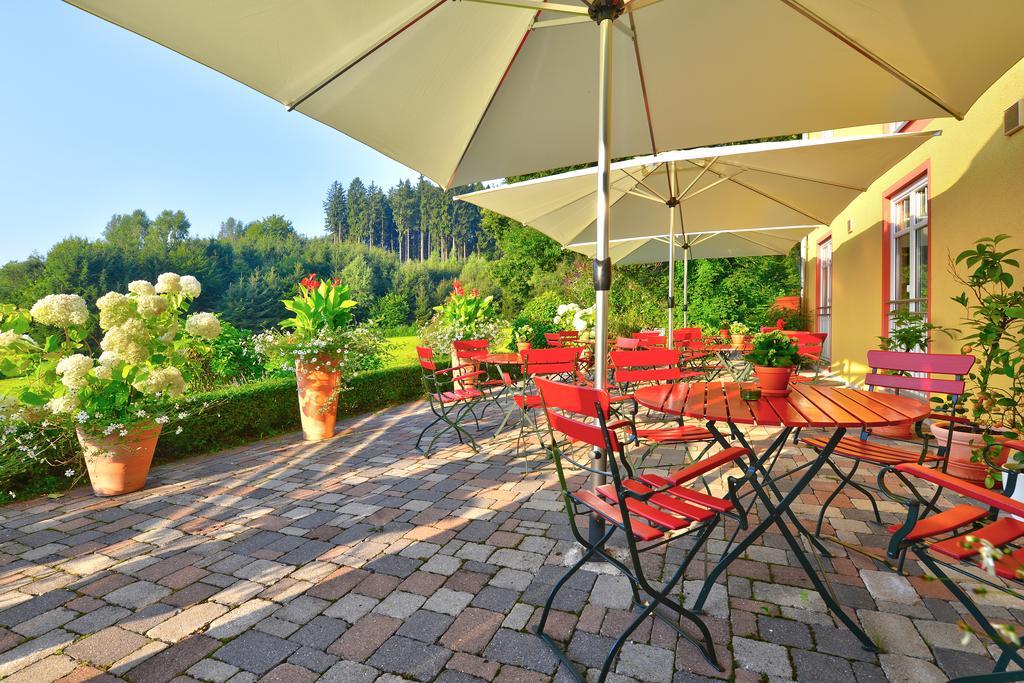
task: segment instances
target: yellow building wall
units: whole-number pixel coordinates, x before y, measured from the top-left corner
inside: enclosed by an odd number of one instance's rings
[[[931,197],[929,228],[931,281],[930,304],[932,322],[959,331],[963,309],[949,299],[962,291],[950,277],[950,259],[971,246],[977,238],[1005,233],[1013,237],[1006,244],[1024,249],[1024,130],[1008,137],[1003,134],[1003,111],[1024,96],[1024,61],[1020,62],[983,94],[961,122],[951,118],[931,120],[924,130],[942,130],[942,136],[929,140],[880,178],[829,226],[808,235],[806,248],[804,306],[812,321],[817,299],[818,242],[830,232],[833,252],[832,371],[847,380],[858,384],[863,380],[867,350],[877,348],[882,329],[883,288],[888,289],[889,273],[883,273],[883,237],[883,202],[886,192],[925,162],[930,163],[929,186]],[[933,335],[932,352],[958,352],[961,343],[942,334]],[[889,132],[888,126],[871,126],[832,132],[836,136]],[[1024,271],[1016,285],[1024,286]]]

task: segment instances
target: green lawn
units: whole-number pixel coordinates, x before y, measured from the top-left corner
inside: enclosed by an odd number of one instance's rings
[[[391,357],[385,361],[385,368],[413,365],[417,364],[416,346],[420,343],[418,336],[391,337],[387,339],[394,347],[391,351]]]

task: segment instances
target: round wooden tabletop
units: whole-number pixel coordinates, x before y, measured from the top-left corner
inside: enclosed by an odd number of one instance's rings
[[[647,408],[668,414],[705,420],[764,426],[858,428],[910,424],[926,418],[931,412],[927,402],[902,396],[847,388],[804,384],[791,385],[792,391],[786,397],[764,397],[750,402],[741,398],[739,389],[758,385],[732,382],[694,382],[650,386],[637,389],[634,393],[636,401]]]
[[[521,364],[522,360],[520,354],[515,352],[497,352],[484,354],[474,359],[483,363],[501,365],[512,365]]]

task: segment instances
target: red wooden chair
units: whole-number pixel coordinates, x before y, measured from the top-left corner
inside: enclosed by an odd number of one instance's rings
[[[784,331],[785,334],[797,342],[798,352],[802,358],[801,369],[809,369],[814,371],[813,377],[807,377],[803,375],[794,374],[790,381],[803,382],[815,381],[819,378],[822,368],[822,354],[827,333],[815,333],[803,331]]]
[[[571,532],[584,551],[579,560],[556,583],[549,593],[535,631],[579,680],[583,679],[560,647],[544,630],[556,594],[587,561],[597,554],[621,571],[630,581],[634,606],[642,609],[610,648],[596,681],[606,680],[617,654],[630,635],[651,614],[660,619],[696,646],[704,658],[720,670],[711,634],[701,618],[673,598],[678,583],[723,516],[735,518],[743,529],[747,523],[735,490],[745,479],[729,478],[726,498],[714,497],[685,485],[707,474],[736,464],[743,458],[753,458],[750,451],[735,446],[665,477],[634,474],[616,430],[630,427],[629,421],[609,422],[609,395],[606,391],[536,379],[548,424],[555,467],[564,499]],[[641,554],[691,534],[697,536],[674,572],[659,588],[647,578]],[[609,482],[595,491],[569,488],[566,467],[607,476]],[[594,543],[577,526],[577,517],[586,514],[599,516],[608,523],[608,530]],[[605,545],[617,530],[622,532],[632,568],[605,550]],[[589,458],[593,447],[606,450],[606,470],[593,469]],[[702,636],[696,640],[679,626],[677,614],[695,626]],[[663,606],[674,613],[673,618],[655,610]]]
[[[527,427],[531,428],[542,445],[543,441],[537,421],[533,416],[533,411],[540,407],[541,402],[534,383],[537,378],[544,378],[573,383],[587,383],[587,379],[579,370],[580,347],[568,347],[524,350],[521,354],[523,360],[522,369],[523,375],[520,392],[515,395],[514,399],[521,412],[520,430],[517,442],[517,452],[521,452],[522,445]]]
[[[908,506],[908,515],[904,523],[896,526],[889,544],[888,555],[901,560],[908,550],[954,595],[1001,652],[991,673],[954,679],[962,683],[988,681],[1020,681],[1024,676],[1020,671],[1006,671],[1011,663],[1024,667],[1018,638],[1012,634],[1013,625],[998,627],[977,605],[968,591],[950,577],[949,572],[960,574],[972,581],[1021,599],[1024,586],[1024,518],[1024,505],[1002,493],[985,488],[919,464],[905,463],[894,466],[895,475],[912,494],[912,498],[898,495],[886,486],[880,473],[879,484],[889,497]],[[982,514],[962,514],[960,520],[952,518],[941,524],[937,521],[944,513],[921,518],[923,494],[916,490],[922,482],[957,493],[976,504],[959,505],[954,508],[970,508]],[[1000,467],[1003,472],[1004,488],[1011,492],[1018,483],[1017,473]],[[1002,455],[1006,457],[1014,450],[1024,452],[1024,441],[1017,440],[1004,442]],[[980,566],[988,571],[991,579],[976,570]]]
[[[640,347],[645,349],[660,348],[666,347],[667,343],[667,337],[663,334],[657,331],[651,330],[645,330],[633,334],[633,338],[638,339]]]
[[[687,328],[676,328],[672,333],[673,345],[684,349],[688,343],[694,340],[699,339],[702,335],[702,329],[698,327],[691,327]]]
[[[703,377],[703,372],[680,369],[681,351],[670,349],[650,349],[635,351],[614,351],[610,353],[613,372],[613,380],[620,394],[611,398],[612,403],[629,401],[631,405],[630,417],[634,422],[638,407],[632,393],[638,386],[671,382],[688,381]],[[715,441],[714,435],[704,427],[685,425],[680,417],[675,427],[637,428],[636,433],[639,441],[647,443],[647,447],[638,459],[636,466],[641,467],[646,459],[658,446],[697,443],[703,442],[707,444],[696,459],[702,457]]]
[[[502,372],[500,366],[489,366],[495,368],[496,375],[486,369],[481,371],[482,375],[475,385],[485,392],[485,398],[489,399],[480,412],[481,418],[491,404],[501,400],[514,385],[508,373]],[[452,342],[452,346],[460,365],[471,365],[474,370],[480,370],[480,358],[489,352],[489,342],[486,338],[477,340],[456,340]]]
[[[418,346],[416,349],[429,404],[435,419],[422,430],[415,444],[416,450],[421,450],[420,444],[427,431],[440,422],[445,426],[433,436],[425,452],[428,457],[438,439],[448,432],[454,430],[462,443],[468,441],[473,451],[479,451],[479,446],[468,432],[462,427],[461,423],[467,414],[471,415],[479,428],[479,423],[472,409],[484,396],[483,392],[474,387],[465,386],[465,380],[479,378],[483,373],[475,370],[472,365],[461,365],[444,369],[437,369],[432,348]],[[457,388],[460,384],[464,388]]]
[[[640,340],[635,338],[623,337],[618,337],[615,342],[614,346],[615,350],[636,350],[639,348]]]
[[[868,361],[871,371],[865,378],[865,384],[873,391],[879,388],[893,389],[898,393],[903,390],[948,395],[949,413],[933,413],[933,417],[945,420],[965,421],[955,414],[956,406],[964,389],[964,376],[969,372],[975,361],[974,356],[951,354],[935,354],[873,350],[868,352]],[[876,521],[882,523],[873,492],[879,489],[853,480],[861,464],[885,469],[908,463],[937,467],[944,473],[953,431],[951,429],[945,443],[938,444],[930,434],[925,434],[918,423],[917,435],[921,440],[913,450],[902,446],[884,444],[870,438],[870,432],[864,429],[859,435],[843,437],[833,451],[828,464],[839,477],[839,485],[825,500],[818,518],[815,534],[819,536],[828,506],[848,484],[864,494],[871,503]],[[820,453],[829,439],[824,435],[801,439],[803,443]],[[840,458],[851,460],[853,464],[849,472],[843,472],[835,462]],[[934,500],[926,505],[926,510],[933,510]],[[937,513],[936,518],[948,513]]]

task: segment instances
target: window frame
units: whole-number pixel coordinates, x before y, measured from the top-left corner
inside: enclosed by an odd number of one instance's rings
[[[891,328],[891,312],[895,310],[894,303],[908,302],[910,309],[925,316],[926,320],[931,320],[932,264],[932,251],[934,220],[931,203],[932,196],[930,160],[925,162],[891,187],[883,194],[883,215],[881,333],[888,336]],[[894,296],[898,285],[896,242],[898,237],[910,234],[911,266],[910,279],[912,286],[919,288],[912,294],[919,295],[922,283],[929,296]],[[923,207],[925,219],[912,222],[907,228],[896,224],[896,213],[900,201],[923,187],[927,188]],[[928,268],[922,281],[919,274],[920,264],[917,257],[921,252],[918,248],[919,233],[923,229],[927,231],[927,243],[924,253]]]

